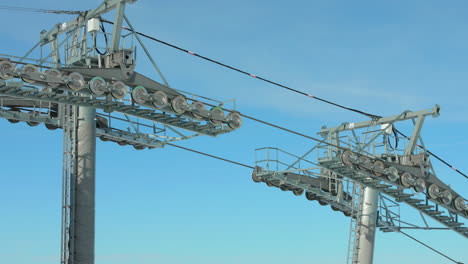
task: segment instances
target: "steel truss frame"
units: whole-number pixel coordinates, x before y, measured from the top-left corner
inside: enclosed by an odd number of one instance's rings
[[[132,145],[138,150],[146,148],[161,148],[170,142],[188,139],[203,135],[216,136],[234,131],[242,125],[241,115],[234,110],[223,109],[229,101],[223,102],[171,88],[142,41],[125,15],[125,5],[136,0],[104,0],[97,8],[83,13],[73,20],[55,25],[51,30],[42,32],[38,43],[22,57],[0,54],[0,118],[8,119],[12,123],[23,121],[32,127],[42,123],[49,129],[63,128],[63,162],[61,260],[62,264],[94,263],[94,227],[95,137],[123,145]],[[136,54],[133,38],[138,42],[161,79],[163,84],[134,71]],[[98,24],[102,15],[116,9],[112,34],[100,32]],[[104,55],[97,50],[102,47],[97,41],[97,35],[102,35],[106,40]],[[124,20],[131,31],[130,35],[121,35]],[[40,50],[40,59],[28,58],[39,46]],[[49,53],[42,54],[45,46],[50,46]],[[211,111],[204,108],[212,105]]]
[[[438,117],[441,108],[437,104],[434,108],[413,112],[407,111],[395,116],[380,118],[357,123],[344,123],[338,127],[330,128],[323,127],[319,134],[324,138],[324,142],[318,144],[301,156],[289,154],[293,159],[286,162],[279,160],[277,155],[272,155],[268,151],[276,148],[261,148],[256,151],[267,151],[266,158],[257,159],[257,166],[252,175],[254,182],[265,182],[271,186],[280,188],[287,183],[289,189],[299,188],[310,192],[314,191],[314,200],[323,200],[337,209],[336,203],[340,203],[342,211],[348,210],[346,215],[351,217],[350,239],[348,255],[348,263],[372,263],[372,255],[367,255],[366,260],[360,259],[359,255],[362,250],[359,246],[363,198],[361,188],[371,188],[380,193],[379,198],[373,202],[378,213],[375,219],[378,227],[384,232],[392,232],[404,229],[451,230],[463,236],[468,238],[468,227],[464,227],[468,214],[468,207],[465,199],[465,210],[457,210],[455,206],[443,200],[445,196],[429,196],[429,186],[423,185],[426,189],[422,189],[417,186],[402,185],[401,176],[404,172],[412,174],[413,179],[422,178],[427,185],[436,184],[450,193],[450,197],[460,197],[455,191],[437,177],[431,163],[420,134],[425,117],[429,116]],[[348,199],[338,199],[339,196],[345,197],[343,188],[330,192],[323,192],[322,186],[316,187],[317,183],[313,181],[314,177],[321,178],[323,183],[331,183],[327,175],[332,175],[336,182],[345,182],[355,187]],[[399,203],[404,203],[419,211],[425,226],[413,224],[400,220]],[[414,126],[411,138],[398,138],[392,135],[394,123],[410,120]],[[404,148],[391,147],[389,141],[391,137],[395,140],[405,141]],[[429,217],[440,223],[444,227],[429,227],[424,215]],[[312,162],[306,158],[316,151],[319,156],[317,162]],[[417,198],[418,192],[424,193],[426,197],[422,199]],[[377,142],[381,138],[385,139],[381,142]],[[343,135],[344,131],[350,135]],[[280,150],[276,151],[288,153]]]

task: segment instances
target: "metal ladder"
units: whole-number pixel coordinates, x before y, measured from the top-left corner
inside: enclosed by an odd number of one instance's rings
[[[74,251],[73,248],[73,242],[74,233],[73,226],[70,220],[73,216],[74,192],[73,190],[74,186],[73,179],[75,179],[76,171],[77,132],[78,116],[78,106],[61,104],[59,107],[60,109],[63,132],[63,164],[62,187],[62,215],[61,238],[61,264],[72,264],[73,259],[72,255]]]
[[[353,207],[351,217],[348,245],[347,264],[357,264],[357,257],[358,252],[357,247],[359,247],[360,232],[362,212],[362,205],[364,196],[362,192],[363,189],[361,185],[356,183],[353,188],[353,199],[352,203]]]

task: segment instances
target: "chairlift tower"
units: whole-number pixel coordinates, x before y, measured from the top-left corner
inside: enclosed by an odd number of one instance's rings
[[[23,121],[32,127],[42,123],[49,129],[63,128],[63,172],[61,264],[94,264],[95,218],[95,188],[96,138],[116,143],[122,146],[132,145],[136,150],[161,148],[169,143],[204,135],[215,136],[231,132],[240,127],[242,123],[240,114],[233,110],[224,110],[226,103],[171,88],[125,14],[126,5],[137,0],[104,0],[98,7],[83,13],[73,20],[55,25],[51,30],[41,32],[39,41],[24,57],[0,54],[0,117],[8,119],[12,123]],[[137,42],[161,78],[161,83],[135,71]],[[105,33],[102,16],[113,10],[115,11],[111,33]],[[40,48],[40,58],[29,57]],[[122,31],[124,23],[126,31]]]
[[[347,263],[358,264],[371,264],[373,260],[375,233],[377,229],[387,232],[398,232],[404,229],[443,229],[452,230],[468,239],[467,219],[468,215],[468,201],[448,185],[438,178],[430,160],[430,155],[426,149],[420,133],[425,120],[429,116],[438,117],[441,108],[437,105],[433,108],[414,112],[408,111],[389,117],[376,117],[368,121],[353,123],[347,123],[331,128],[323,127],[319,134],[324,139],[300,157],[275,148],[262,148],[257,150],[258,154],[255,169],[252,174],[253,182],[265,182],[267,186],[279,188],[284,191],[291,191],[299,197],[303,192],[308,200],[316,200],[322,205],[330,205],[334,211],[340,211],[351,219],[350,234]],[[406,204],[421,213],[424,226],[410,225],[400,220],[399,204]],[[395,128],[396,123],[411,122],[413,129],[410,137],[400,136]],[[430,227],[424,217],[429,217],[438,222],[443,227]],[[318,151],[318,160],[311,160],[307,157]]]

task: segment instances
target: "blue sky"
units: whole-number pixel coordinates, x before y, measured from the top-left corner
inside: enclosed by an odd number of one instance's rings
[[[427,146],[463,171],[468,171],[466,160],[468,117],[467,98],[468,72],[468,4],[464,1],[231,1],[140,1],[127,7],[127,15],[137,30],[191,50],[324,98],[380,115],[393,115],[408,109],[415,110],[430,108],[436,103],[442,106],[441,117],[428,119],[422,132]],[[96,246],[97,264],[262,263],[345,263],[350,220],[326,207],[251,181],[250,170],[172,148],[139,151],[98,140]],[[0,190],[0,262],[12,264],[41,263],[58,263],[60,244],[61,167],[62,131],[50,131],[41,126],[32,128],[22,123],[14,125],[0,119],[0,137],[2,168]],[[145,41],[172,87],[222,100],[236,98],[239,111],[312,135],[324,125],[331,126],[364,118],[215,66],[161,45]],[[304,153],[314,142],[246,120],[241,130],[215,138],[199,137],[179,144],[249,164],[254,164],[254,148],[276,146],[293,153]],[[2,20],[12,22],[0,28],[2,54],[23,55],[38,39],[40,31],[71,18],[67,16],[0,11]],[[445,259],[399,234],[378,232],[376,239],[375,263],[450,263]],[[446,231],[412,231],[410,233],[459,261],[468,261],[468,241],[457,234]],[[101,2],[96,0],[68,1],[4,1],[3,5],[52,9],[81,10],[93,8]],[[467,198],[467,180],[433,160],[438,176]],[[148,62],[141,57],[136,70],[157,79]],[[404,219],[417,220],[417,214],[406,209]]]

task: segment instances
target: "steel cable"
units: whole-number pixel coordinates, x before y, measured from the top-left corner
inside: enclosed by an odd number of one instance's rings
[[[309,94],[304,92],[258,76],[209,58],[160,40],[139,32],[133,32],[135,33],[152,40],[179,50],[227,68],[274,85],[278,86],[296,93],[304,95],[309,97],[340,108],[362,114],[372,118],[379,118],[382,116],[375,115],[356,109],[347,107]],[[64,14],[77,15],[84,13],[83,11],[51,10],[30,8],[26,8],[6,6],[0,6],[0,10],[35,12],[58,14]],[[343,148],[306,135],[268,122],[249,116],[241,114],[244,117],[260,123],[274,127],[309,139],[330,145],[336,147]],[[240,166],[252,169],[255,167],[238,162],[192,149],[168,143],[166,145],[181,149],[227,162]],[[451,258],[417,239],[402,231],[398,232],[421,244],[457,264],[464,264]],[[468,176],[463,173],[433,153],[428,150],[425,150],[431,155],[468,179]],[[408,139],[408,137],[396,129],[396,132]],[[104,22],[113,24],[109,21],[103,20]],[[129,30],[128,28],[124,27],[124,29]],[[423,148],[419,144],[418,147]]]
[[[235,67],[226,64],[199,54],[197,54],[188,50],[145,34],[140,32],[134,32],[134,33],[162,44],[195,56],[221,66],[249,76],[271,84],[308,97],[343,109],[364,115],[375,119],[382,116],[369,113],[342,105],[307,93],[287,86],[253,74]],[[52,10],[32,8],[28,8],[8,6],[0,6],[0,10],[22,11],[61,14],[82,14],[87,11]],[[425,149],[429,154],[464,177],[468,179],[467,175],[434,153],[429,150]],[[311,139],[311,137],[284,128],[283,130]],[[113,24],[113,22],[103,19],[102,20],[103,23]],[[410,138],[397,130],[398,133],[408,139]],[[257,121],[257,119],[243,115],[245,117]],[[126,27],[121,27],[126,30],[133,31]],[[273,127],[283,129],[274,125],[273,125]],[[422,146],[418,145],[418,147],[423,148]],[[265,124],[265,122],[259,122]]]
[[[15,11],[34,12],[42,13],[55,14],[60,14],[75,15],[79,15],[84,13],[87,11],[80,11],[60,10],[52,10],[44,9],[32,8],[18,7],[10,6],[0,5],[0,10]]]
[[[220,160],[247,168],[254,169],[255,167],[238,162],[234,161],[224,158],[206,153],[192,149],[184,147],[170,143],[166,143],[166,145],[181,149],[195,153],[209,157]]]
[[[465,263],[459,262],[453,259],[439,251],[430,246],[419,240],[406,233],[402,231],[399,231],[399,233],[400,233],[415,241],[424,246],[428,248],[442,256],[446,258],[455,263],[459,264],[463,264]]]
[[[143,33],[130,30],[132,29],[125,27],[121,27],[124,29],[149,39],[170,47],[213,63],[260,80],[274,85],[288,90],[331,105],[350,111],[364,115],[373,119],[377,119],[382,118],[382,116],[369,113],[356,109],[352,108],[315,96],[311,95],[307,93],[287,86],[270,80],[250,73],[246,71],[226,64],[199,54],[193,52],[175,45],[153,37]],[[468,179],[468,176],[464,173],[452,166],[447,162],[436,155],[432,152],[426,149],[426,151],[444,164],[451,168],[461,175]],[[297,135],[303,136],[303,137],[315,140],[312,137],[286,129],[281,128],[275,125],[272,125],[254,118],[244,115],[242,116],[274,127],[279,128]],[[103,20],[104,23],[113,24],[113,22],[107,20]],[[397,130],[403,137],[410,138],[405,135]],[[419,144],[418,147],[423,148]]]

